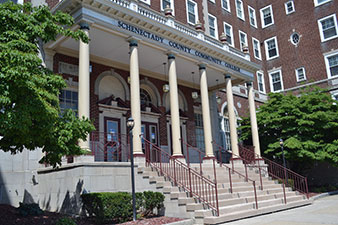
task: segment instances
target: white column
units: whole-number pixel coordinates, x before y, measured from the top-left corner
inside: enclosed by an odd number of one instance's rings
[[[170,110],[171,114],[172,140],[173,156],[183,156],[182,153],[181,147],[180,132],[180,124],[179,107],[178,90],[177,83],[176,66],[175,59],[175,55],[170,53],[171,54],[168,54],[169,86],[170,92],[169,90],[170,96]]]
[[[134,39],[130,39],[129,41],[130,51],[130,80],[131,102],[131,115],[134,120],[134,127],[132,131],[133,133],[133,154],[136,155],[143,155],[142,148],[142,144],[140,134],[141,136],[141,120],[140,97],[140,89],[139,72],[138,49],[138,41]]]
[[[250,113],[250,121],[251,125],[252,139],[255,153],[260,159],[261,154],[260,150],[260,146],[259,139],[257,122],[255,106],[254,98],[254,94],[253,89],[252,82],[249,82],[248,84],[247,82],[248,92],[249,109]]]
[[[230,75],[225,75],[226,83],[227,104],[227,105],[229,117],[230,132],[231,144],[232,151],[234,155],[233,154],[233,158],[236,158],[236,156],[239,156],[238,141],[237,131],[236,127],[237,127],[236,117],[234,109],[234,104],[232,88],[231,77]]]
[[[201,100],[202,106],[203,126],[204,133],[205,147],[205,154],[206,158],[213,157],[214,157],[212,142],[212,132],[211,127],[210,110],[209,101],[208,88],[206,72],[206,67],[203,63],[199,65],[200,77],[200,82]]]
[[[79,42],[79,78],[78,101],[78,114],[79,118],[85,117],[86,118],[90,118],[90,106],[89,108],[90,100],[90,84],[89,61],[89,44],[85,43],[81,40]],[[88,134],[86,142],[81,140],[79,141],[79,145],[82,149],[86,149],[88,150],[90,149],[89,144],[89,136]],[[84,31],[88,37],[89,35],[89,26],[88,24],[84,22],[80,24],[80,29]]]
[[[54,61],[53,58],[56,53],[56,52],[50,49],[46,49],[44,50],[45,54],[45,64],[46,68],[51,69],[49,70],[53,71],[53,65]]]

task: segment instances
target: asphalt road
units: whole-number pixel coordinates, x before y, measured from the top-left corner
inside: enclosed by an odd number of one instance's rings
[[[225,225],[318,225],[322,224],[333,225],[338,225],[338,195],[332,195],[315,200],[311,205],[306,206],[284,211],[241,220],[228,223]]]

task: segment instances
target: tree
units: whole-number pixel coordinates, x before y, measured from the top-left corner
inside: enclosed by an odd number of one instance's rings
[[[268,102],[262,105],[257,112],[257,119],[261,148],[268,157],[277,156],[281,156],[281,148],[279,143],[281,137],[284,141],[285,158],[292,164],[294,169],[298,170],[310,166],[315,161],[326,161],[334,165],[338,165],[338,108],[337,101],[333,100],[326,90],[316,87],[311,87],[301,91],[298,96],[289,93],[285,95],[280,93],[270,93]],[[250,118],[245,118],[242,124],[242,140],[247,141],[251,140]]]
[[[60,113],[58,96],[61,89],[67,85],[61,76],[44,67],[44,63],[39,56],[43,49],[41,44],[54,40],[59,35],[66,35],[77,40],[81,38],[84,42],[88,42],[88,37],[80,30],[72,32],[69,28],[74,22],[71,16],[57,11],[53,16],[47,6],[33,7],[28,3],[21,5],[8,2],[0,5],[0,121],[0,147],[3,151],[15,154],[26,149],[33,150],[40,147],[46,156],[41,160],[54,166],[61,163],[61,156],[66,155],[81,155],[81,150],[77,143],[78,139],[86,140],[86,135],[94,129],[90,121],[84,118],[78,119],[73,112]]]

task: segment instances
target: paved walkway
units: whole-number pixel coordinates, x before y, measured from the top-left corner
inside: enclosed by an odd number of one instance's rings
[[[325,197],[315,200],[312,205],[306,206],[284,211],[251,218],[246,219],[232,222],[224,224],[229,225],[317,225],[321,224],[338,225],[338,195],[333,195],[331,196]]]

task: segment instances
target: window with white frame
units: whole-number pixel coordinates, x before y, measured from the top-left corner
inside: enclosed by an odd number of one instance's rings
[[[242,48],[246,46],[247,47],[248,47],[247,34],[239,30],[239,34],[240,46],[241,51],[244,49]]]
[[[256,39],[252,37],[253,48],[254,56],[255,58],[261,60],[261,53],[260,42]]]
[[[223,9],[228,10],[226,11],[230,12],[230,4],[229,0],[221,0],[221,4]]]
[[[269,60],[279,57],[279,53],[278,48],[277,39],[276,37],[272,37],[272,38],[265,40],[264,43],[265,45],[266,59]]]
[[[172,14],[173,13],[174,15],[174,0],[161,0],[161,11],[165,11],[164,10],[167,6],[173,10]]]
[[[319,6],[328,2],[333,1],[331,0],[314,0],[314,5],[316,6],[314,7]]]
[[[61,90],[60,92],[59,99],[60,109],[61,113],[62,113],[68,109],[72,109],[73,111],[77,113],[78,109],[78,93],[77,91],[69,90]]]
[[[243,2],[240,0],[235,0],[236,2],[236,9],[237,17],[243,20],[245,20],[244,12],[243,7]]]
[[[258,91],[264,93],[265,93],[265,89],[264,76],[263,72],[261,72],[257,71],[257,79]]]
[[[228,41],[229,45],[234,46],[233,37],[233,33],[232,26],[224,22],[224,34],[225,32],[227,39],[227,43]]]
[[[195,125],[196,143],[196,147],[200,149],[204,149],[205,147],[204,136],[203,123],[203,119],[202,114],[198,113],[195,113],[194,116],[195,121]]]
[[[282,91],[283,89],[282,73],[281,70],[277,70],[269,72],[270,86],[271,92],[275,92]]]
[[[289,1],[285,3],[285,10],[287,15],[292,13],[295,12],[294,2],[293,1]]]
[[[273,24],[274,24],[274,20],[273,16],[272,5],[268,5],[270,6],[267,6],[261,9],[260,10],[261,19],[262,27],[263,28],[267,27]]]
[[[318,24],[320,33],[321,40],[322,42],[330,40],[338,37],[338,33],[337,22],[336,14],[335,14],[328,16],[318,20]]]
[[[197,7],[197,3],[191,0],[187,0],[187,17],[188,23],[195,25],[198,20],[198,14]]]
[[[140,1],[145,3],[149,5],[151,4],[151,1],[149,0],[140,0]]]
[[[250,25],[256,28],[257,28],[256,15],[255,9],[251,8],[253,7],[248,6],[248,11],[249,15]]]
[[[209,33],[212,37],[217,38],[218,38],[217,20],[216,17],[212,16],[214,15],[208,14],[209,28]]]
[[[325,55],[325,62],[328,78],[329,78],[333,77],[338,76],[338,52],[334,52],[336,53],[330,53],[332,54]]]
[[[295,70],[297,81],[298,82],[306,80],[305,69],[304,67],[299,67],[301,68],[298,68]]]

